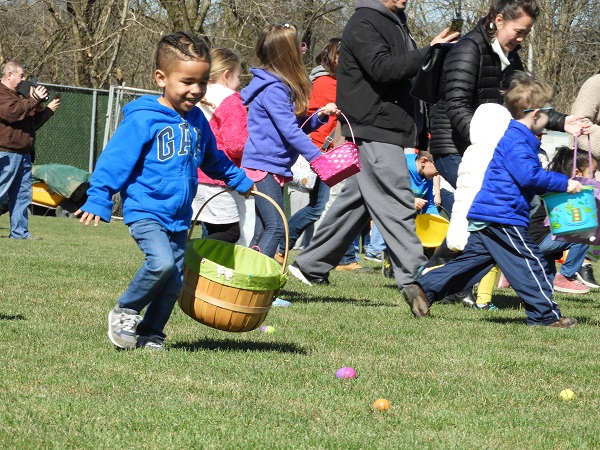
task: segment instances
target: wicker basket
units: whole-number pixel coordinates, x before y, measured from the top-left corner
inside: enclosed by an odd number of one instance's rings
[[[201,323],[216,329],[232,332],[247,332],[255,329],[263,323],[274,299],[285,284],[287,277],[285,270],[288,253],[289,230],[284,213],[272,199],[259,192],[251,192],[270,201],[275,207],[283,218],[286,236],[286,247],[282,266],[275,260],[254,250],[234,244],[208,239],[191,239],[195,223],[205,205],[215,197],[227,191],[223,191],[210,198],[198,212],[190,230],[186,251],[184,271],[184,283],[178,299],[179,306],[188,316]]]

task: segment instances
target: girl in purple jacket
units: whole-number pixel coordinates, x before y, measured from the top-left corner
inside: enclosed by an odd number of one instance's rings
[[[261,32],[256,47],[256,55],[261,67],[249,69],[254,77],[250,83],[241,93],[243,102],[248,108],[248,139],[243,151],[242,165],[248,176],[256,182],[257,189],[270,197],[283,209],[283,184],[292,179],[291,167],[301,153],[310,163],[321,155],[320,149],[306,135],[328,121],[328,115],[336,115],[338,111],[335,103],[328,104],[315,115],[302,127],[307,118],[306,114],[311,87],[311,83],[302,63],[302,51],[297,28],[287,23],[283,25],[270,25]],[[280,240],[284,235],[283,221],[271,204],[261,197],[255,197],[256,217],[255,231],[250,246],[272,258],[275,254]]]

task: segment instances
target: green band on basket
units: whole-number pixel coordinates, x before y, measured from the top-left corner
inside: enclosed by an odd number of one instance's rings
[[[245,290],[272,290],[281,289],[287,281],[287,273],[282,274],[280,265],[273,259],[254,250],[225,242],[207,239],[193,239],[187,242],[185,261],[187,267],[207,279],[223,285]]]

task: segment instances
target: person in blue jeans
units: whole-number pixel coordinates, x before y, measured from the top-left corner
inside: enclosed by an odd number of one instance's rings
[[[60,105],[60,99],[54,99],[45,105],[48,95],[46,88],[42,86],[31,86],[27,89],[28,84],[24,84],[24,69],[21,62],[14,60],[9,60],[3,65],[0,83],[0,206],[5,203],[10,217],[10,230],[9,239],[34,239],[28,231],[28,208],[32,200],[32,166],[36,132],[45,122],[51,118]]]
[[[300,154],[310,163],[323,156],[320,150],[307,135],[328,122],[329,116],[336,116],[339,111],[334,103],[323,104],[316,114],[307,117],[311,84],[302,62],[302,48],[299,31],[295,25],[287,23],[281,25],[268,25],[259,35],[255,50],[260,66],[251,68],[252,80],[241,92],[243,102],[248,108],[248,135],[242,159],[242,166],[250,177],[256,182],[257,190],[271,197],[283,209],[283,185],[292,179],[291,168]],[[270,257],[274,257],[280,242],[285,233],[282,219],[269,201],[259,196],[255,201],[256,218],[254,235],[249,246]]]
[[[589,292],[590,287],[578,279],[577,274],[584,262],[590,246],[586,244],[567,242],[552,239],[550,227],[544,224],[547,214],[544,205],[540,205],[532,214],[529,229],[529,233],[549,262],[550,276],[554,276],[553,283],[554,290],[567,293],[582,294]],[[557,148],[548,170],[570,175],[573,171],[573,150],[565,145]],[[591,158],[592,165],[590,168],[590,158],[586,150],[578,150],[575,165],[575,174],[580,177],[591,178],[597,167],[597,162],[595,158]],[[555,267],[556,253],[560,254],[568,249],[567,257],[556,274]]]
[[[320,108],[330,103],[335,103],[336,74],[340,43],[341,39],[336,37],[329,40],[315,58],[316,65],[310,73],[309,77],[312,87],[308,101],[308,114],[313,114]],[[321,180],[317,177],[314,187],[309,193],[309,203],[292,215],[288,222],[289,232],[289,247],[293,248],[301,234],[318,220],[324,211],[330,196],[330,188]],[[334,136],[338,121],[336,116],[332,116],[326,123],[311,133],[309,137],[315,145],[323,151],[327,151],[334,147]],[[281,262],[283,258],[282,251],[285,246],[284,238],[279,241],[280,253],[276,254],[276,259]]]
[[[434,198],[433,179],[438,173],[431,154],[427,151],[422,150],[417,153],[408,153],[405,155],[411,180],[411,189],[415,197],[415,208],[419,214],[429,214],[440,215],[435,203]],[[382,235],[374,223],[371,228],[370,241],[368,251],[366,252],[365,259],[377,261],[381,261],[386,248]]]
[[[147,95],[126,105],[123,110],[124,118],[99,158],[90,182],[87,201],[74,215],[81,215],[80,223],[98,225],[100,220],[110,221],[113,195],[119,191],[123,202],[123,219],[136,243],[145,255],[145,261],[108,315],[108,337],[115,346],[126,349],[141,348],[162,350],[166,336],[164,328],[171,314],[183,283],[184,257],[188,231],[192,217],[192,203],[198,186],[197,167],[212,178],[223,180],[229,187],[247,195],[255,185],[223,152],[217,150],[215,137],[201,109],[195,107],[205,94],[211,67],[209,49],[200,37],[180,32],[163,37],[159,42],[156,57],[155,81],[163,92],[159,97]],[[139,314],[146,308],[144,318]]]

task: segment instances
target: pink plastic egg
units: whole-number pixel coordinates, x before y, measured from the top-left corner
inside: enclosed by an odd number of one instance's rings
[[[343,367],[339,369],[335,372],[336,377],[343,379],[356,378],[356,373],[354,369],[350,367]]]

